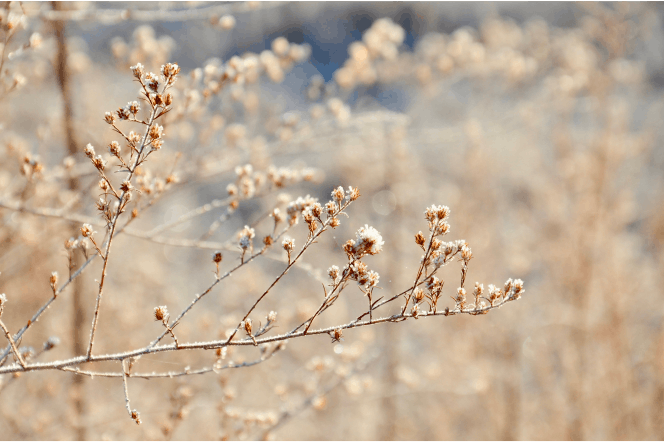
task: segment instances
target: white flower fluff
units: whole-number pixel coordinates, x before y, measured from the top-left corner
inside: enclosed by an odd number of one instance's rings
[[[356,242],[353,247],[353,250],[356,255],[368,254],[375,255],[382,251],[382,247],[384,243],[380,234],[375,228],[367,225],[363,226],[356,233]]]

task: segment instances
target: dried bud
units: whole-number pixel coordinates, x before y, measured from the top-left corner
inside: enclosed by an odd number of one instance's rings
[[[248,335],[252,336],[252,322],[250,318],[248,318],[244,321],[243,325],[244,329]]]
[[[111,154],[117,157],[119,156],[121,151],[121,147],[119,143],[116,141],[112,141],[109,145],[109,150]]]
[[[172,97],[171,93],[168,93],[165,98],[164,103],[166,106],[170,106],[171,105],[173,101],[173,97]]]
[[[337,218],[335,217],[330,220],[329,225],[333,228],[335,228],[339,226],[340,224],[340,220]]]
[[[425,295],[423,290],[421,288],[417,288],[414,292],[413,296],[416,303],[421,303],[424,298]]]
[[[340,342],[342,339],[343,333],[342,329],[338,328],[333,331],[332,336],[333,339],[332,342]]]
[[[53,290],[54,289],[55,291],[55,287],[57,283],[58,279],[58,273],[55,271],[51,273],[50,280],[50,284]]]
[[[140,105],[139,102],[135,101],[128,103],[128,107],[130,112],[135,115],[136,114],[137,114],[140,109]]]
[[[167,306],[159,306],[154,308],[154,314],[155,320],[159,321],[164,322],[168,320],[169,314],[167,310]]]
[[[419,231],[415,236],[415,241],[420,247],[424,248],[424,245],[426,241],[426,239],[421,231]]]
[[[101,156],[102,155],[98,155],[91,159],[93,164],[99,171],[103,171],[105,167],[106,163]]]
[[[523,286],[524,282],[520,279],[516,279],[515,281],[514,279],[514,287],[516,292],[519,293],[524,291]]]
[[[334,216],[335,213],[337,208],[335,202],[329,201],[330,202],[326,203],[325,208],[326,211],[328,216]]]
[[[347,193],[347,197],[348,197],[350,201],[354,201],[358,199],[360,195],[359,189],[358,188],[354,188],[351,186],[349,186]]]
[[[454,300],[459,304],[463,304],[466,300],[466,291],[465,289],[460,287],[460,288],[457,289],[458,293],[457,297]]]
[[[108,191],[109,187],[107,182],[106,179],[102,178],[99,182],[98,185],[102,191],[103,190],[104,192]]]
[[[162,137],[163,135],[163,126],[162,126],[158,124],[154,124],[150,129],[149,134],[151,139],[158,139]]]
[[[95,151],[93,146],[89,143],[85,146],[84,152],[88,158],[93,159],[95,155]]]
[[[267,247],[271,246],[273,244],[274,240],[272,237],[272,236],[269,235],[263,238],[263,244]]]
[[[343,200],[345,196],[343,187],[340,186],[338,187],[332,191],[331,195],[334,201],[334,202],[339,203]]]
[[[283,249],[290,253],[294,248],[294,239],[289,238],[285,238],[282,243]]]
[[[338,266],[334,265],[328,269],[328,274],[331,280],[336,283],[338,280],[340,274],[340,270]]]
[[[177,64],[173,63],[167,63],[166,65],[162,65],[161,70],[162,75],[168,79],[169,79],[178,75],[180,71],[180,67]]]
[[[139,426],[141,424],[140,413],[136,410],[135,409],[131,411],[131,418],[136,421],[136,422]]]
[[[130,181],[126,180],[125,180],[121,183],[120,188],[123,192],[128,192],[132,190],[134,188]]]
[[[106,112],[105,115],[105,121],[109,124],[113,124],[116,118],[115,115],[110,112]]]
[[[89,237],[93,235],[93,229],[91,225],[86,223],[81,227],[81,233],[83,237]]]
[[[311,213],[312,213],[314,217],[318,218],[322,215],[323,209],[320,203],[316,202],[311,208]]]
[[[144,72],[144,66],[140,63],[138,63],[134,66],[130,67],[134,76],[138,79],[139,79],[143,76]]]
[[[3,294],[0,294],[0,310],[2,309],[7,302],[7,297],[5,293],[1,293]]]
[[[472,252],[470,248],[466,245],[465,244],[462,248],[462,259],[466,262],[468,262],[472,257]]]
[[[276,321],[277,317],[277,312],[273,311],[269,311],[271,312],[267,315],[267,319],[268,323],[272,323]]]
[[[221,251],[215,251],[212,256],[213,258],[213,262],[217,263],[218,264],[222,261],[223,257],[223,256]]]

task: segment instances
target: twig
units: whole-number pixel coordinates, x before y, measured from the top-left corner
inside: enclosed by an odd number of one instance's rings
[[[21,366],[25,369],[26,367],[26,363],[23,359],[9,331],[2,320],[0,320],[0,326],[3,330],[6,337],[16,358]]]
[[[231,369],[243,368],[257,365],[271,358],[277,352],[272,352],[267,355],[253,361],[236,364],[231,361],[226,365],[214,367],[207,367],[193,370],[188,367],[181,371],[138,373],[106,372],[97,372],[85,370],[79,368],[65,367],[59,369],[76,374],[93,378],[96,377],[121,377],[145,379],[166,378],[172,378],[193,375],[199,375],[206,374],[210,372],[218,372],[222,370]]]
[[[141,422],[140,418],[140,414],[136,409],[132,410],[130,406],[130,402],[128,390],[127,374],[127,370],[125,366],[125,359],[121,360],[123,382],[125,398],[125,402],[126,408],[130,417],[131,417],[139,426]]]
[[[206,350],[234,346],[256,346],[250,338],[230,342],[226,339],[203,342],[181,343],[176,347],[174,343],[155,347],[151,344],[146,347],[125,352],[87,357],[86,355],[58,361],[39,363],[27,363],[25,369],[16,364],[0,367],[0,374],[24,371],[34,371],[60,369],[88,362],[117,361],[131,357],[136,357],[149,354],[178,351],[202,349]],[[255,340],[258,345],[274,342],[280,342],[301,337],[315,335],[328,335],[338,329],[342,330],[376,325],[381,323],[402,321],[415,317],[410,313],[403,314],[399,313],[394,315],[375,319],[371,321],[355,321],[342,325],[338,325],[311,331],[307,333],[300,332],[271,336]],[[437,316],[451,316],[460,314],[477,315],[499,308],[506,303],[519,298],[513,297],[507,297],[492,305],[470,309],[461,309],[457,308],[443,312],[420,312],[419,319]]]

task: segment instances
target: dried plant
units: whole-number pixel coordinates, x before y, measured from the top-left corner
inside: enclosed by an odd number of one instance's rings
[[[649,5],[575,5],[575,26],[558,28],[547,18],[518,22],[494,15],[449,33],[432,32],[445,5],[370,5],[366,27],[354,5],[232,3],[181,8],[177,4],[106,10],[97,5],[9,3],[0,8],[0,156],[0,326],[5,344],[0,347],[1,426],[11,438],[182,438],[184,434],[217,439],[288,438],[392,439],[651,438],[661,434],[661,313],[655,308],[661,283],[660,186],[657,149],[661,101],[645,48],[658,42]],[[316,15],[360,28],[338,69],[324,78],[310,74],[321,49],[290,41],[279,15],[264,12],[287,11],[303,24]],[[515,278],[498,285],[477,282],[473,272],[493,280],[507,273],[527,280],[534,299],[478,319],[524,295],[524,281]],[[238,50],[234,42],[252,38],[249,22],[267,16],[261,35],[262,52]],[[109,31],[102,50],[90,51],[77,33],[91,24]],[[185,42],[154,22],[181,23],[198,49],[183,56]],[[296,418],[300,413],[317,413],[313,424]]]

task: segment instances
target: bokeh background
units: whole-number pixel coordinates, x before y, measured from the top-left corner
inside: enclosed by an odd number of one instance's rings
[[[3,439],[503,439],[664,439],[664,183],[663,116],[664,54],[663,10],[658,3],[315,3],[3,3],[3,88],[0,109],[0,291],[10,299],[1,319],[15,331],[50,297],[50,272],[68,275],[65,243],[81,227],[75,216],[96,217],[97,177],[81,151],[88,142],[101,149],[115,138],[102,115],[137,97],[129,66],[140,62],[153,72],[170,60],[182,66],[173,112],[165,122],[166,144],[146,165],[140,202],[154,201],[132,225],[142,233],[227,194],[227,185],[236,181],[235,166],[251,163],[255,171],[286,167],[293,183],[242,202],[227,220],[223,206],[167,230],[167,237],[225,243],[276,205],[307,193],[325,202],[336,185],[359,187],[362,194],[338,229],[325,235],[261,307],[260,315],[277,310],[281,333],[305,318],[320,303],[326,268],[345,263],[340,246],[366,223],[382,232],[385,251],[366,260],[380,275],[381,295],[389,296],[412,284],[421,253],[412,236],[426,227],[422,211],[433,203],[451,207],[451,239],[465,239],[474,251],[467,282],[502,285],[508,277],[525,280],[524,298],[484,316],[437,317],[347,331],[339,344],[322,335],[290,342],[286,350],[257,366],[177,379],[131,380],[132,406],[140,410],[143,424],[137,427],[126,415],[121,381],[84,377],[58,371],[3,376],[0,382],[0,433]],[[177,313],[212,282],[211,249],[170,245],[126,234],[116,241],[97,345],[101,353],[142,347],[161,331],[150,315],[157,304]],[[180,341],[220,339],[284,267],[277,249],[270,258],[244,268],[195,308],[178,330]],[[21,344],[39,349],[49,336],[58,336],[61,343],[38,360],[54,360],[80,354],[87,342],[100,268],[98,261],[30,329]],[[212,364],[210,352],[149,356],[139,361],[144,370],[169,371]],[[318,325],[342,324],[355,318],[367,305],[360,291],[351,286]],[[458,286],[459,266],[443,268],[447,298]],[[235,361],[255,360],[256,349],[232,352]],[[220,79],[233,68],[244,80],[226,84]],[[237,262],[238,252],[227,250],[222,265]],[[307,235],[302,225],[291,236],[301,245]],[[169,187],[164,179],[174,171],[181,181]],[[35,215],[37,209],[52,209],[53,217]],[[84,255],[77,249],[72,257],[80,266]],[[267,235],[272,226],[263,223],[256,230]],[[221,216],[225,223],[210,231]]]

